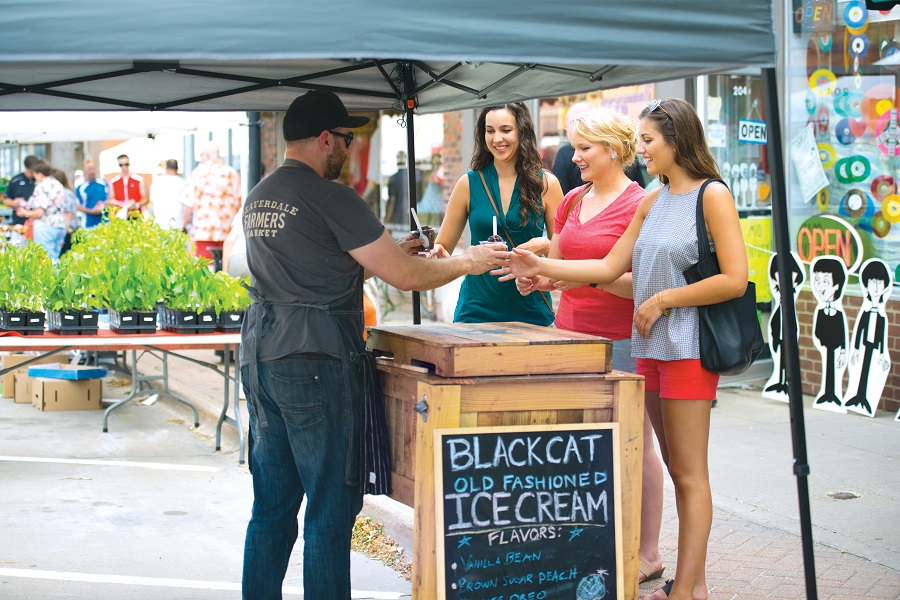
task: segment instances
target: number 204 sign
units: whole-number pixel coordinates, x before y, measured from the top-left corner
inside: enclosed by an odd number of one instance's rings
[[[517,426],[435,430],[435,469],[438,590],[440,599],[495,600],[614,600],[623,598],[618,426],[615,422],[531,427]]]

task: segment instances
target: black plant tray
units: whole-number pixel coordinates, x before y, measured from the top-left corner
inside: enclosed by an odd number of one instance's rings
[[[213,310],[207,310],[198,312],[172,309],[167,307],[160,308],[160,326],[165,331],[184,334],[212,333],[216,328],[216,316]]]
[[[98,333],[98,313],[90,311],[67,310],[69,311],[52,311],[47,313],[47,326],[49,331],[59,334],[82,335],[94,335]]]
[[[242,324],[244,315],[244,311],[221,311],[217,317],[216,326],[216,331],[229,332],[240,331]]]
[[[157,330],[157,311],[129,311],[119,312],[109,308],[109,327],[111,331],[122,334],[155,334]]]
[[[43,312],[17,311],[0,311],[0,330],[10,331],[19,333],[23,335],[44,335],[44,330],[45,316]]]

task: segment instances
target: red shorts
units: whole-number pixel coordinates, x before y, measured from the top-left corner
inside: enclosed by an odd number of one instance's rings
[[[213,241],[207,241],[198,240],[194,241],[195,249],[195,256],[212,259],[213,257],[209,250],[211,248],[222,248],[224,243],[225,242]]]
[[[659,392],[661,398],[680,400],[712,400],[716,398],[716,391],[719,380],[719,375],[706,370],[701,365],[699,359],[685,359],[668,361],[646,358],[636,358],[636,373],[645,377],[645,391]]]

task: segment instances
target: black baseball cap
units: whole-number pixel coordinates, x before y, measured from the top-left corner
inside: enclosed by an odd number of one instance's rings
[[[293,141],[317,136],[323,131],[339,127],[354,128],[363,126],[369,122],[369,118],[349,115],[343,103],[337,95],[330,91],[312,90],[294,100],[288,108],[283,121],[283,133],[285,141]]]

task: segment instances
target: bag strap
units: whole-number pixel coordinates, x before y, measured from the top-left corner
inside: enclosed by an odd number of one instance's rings
[[[584,187],[581,192],[577,195],[569,205],[563,223],[568,220],[569,216],[573,212],[574,208],[580,204],[586,194],[591,190],[593,186],[593,182],[588,182]]]
[[[492,195],[483,174],[479,169],[478,173],[481,179],[485,191],[497,217],[497,221],[512,246],[516,246],[518,245],[512,237],[504,224],[504,220]],[[548,295],[541,291],[538,291],[539,296],[541,297],[554,316],[556,314],[549,299]]]
[[[705,220],[703,210],[703,193],[705,189],[710,183],[717,182],[727,186],[722,180],[716,179],[709,179],[702,184],[698,192],[696,208],[696,225],[699,250],[699,260],[701,261],[710,256],[709,240],[705,224]]]

